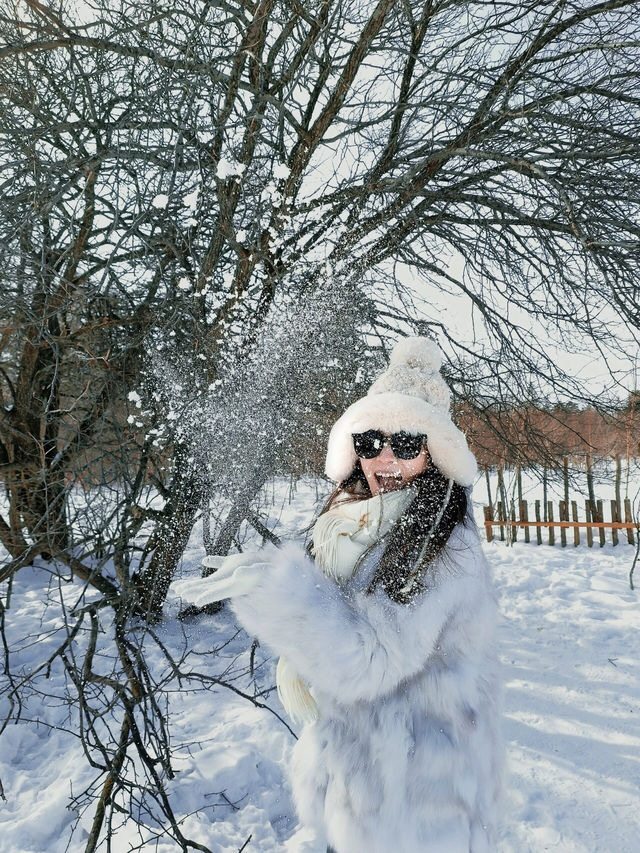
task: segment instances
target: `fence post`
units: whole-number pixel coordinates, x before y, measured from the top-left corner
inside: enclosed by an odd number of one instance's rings
[[[528,505],[526,500],[521,500],[519,509],[520,515],[520,521],[528,522]],[[530,530],[528,525],[524,527],[524,539],[525,543],[530,543]]]
[[[514,502],[512,500],[510,514],[511,518],[511,538],[510,540],[512,543],[517,541],[517,527],[515,523],[516,521],[516,515]]]
[[[631,506],[629,498],[625,498],[624,502],[625,516],[625,522],[631,525],[632,521]],[[627,527],[627,535],[628,543],[634,545],[634,535],[632,527]]]
[[[611,500],[611,517],[612,523],[620,523],[620,517],[618,504],[617,500]],[[612,527],[611,529],[612,543],[614,546],[618,546],[618,529]]]
[[[559,521],[568,521],[568,509],[566,501],[559,501]],[[560,530],[561,546],[566,547],[567,542],[567,538],[566,533],[567,531],[565,527],[561,527]]]
[[[493,528],[491,523],[493,520],[493,510],[492,506],[484,506],[484,513],[485,524],[486,538],[489,543],[493,540]]]
[[[597,513],[599,522],[604,522],[603,505],[603,501],[598,499],[597,504]],[[605,543],[605,529],[602,527],[599,528],[600,538],[600,547],[603,547]]]
[[[585,505],[586,521],[591,523],[592,519],[591,504],[590,500],[586,500]],[[587,534],[587,541],[588,547],[593,547],[593,528],[588,527],[586,528]]]
[[[549,531],[548,542],[552,547],[555,543],[555,529],[551,524],[548,529]],[[547,508],[548,519],[549,523],[554,521],[553,509],[553,505],[552,501],[548,501]]]
[[[574,546],[578,546],[580,543],[580,530],[577,524],[578,520],[579,522],[578,513],[577,502],[572,500],[571,504],[572,514],[572,519],[576,524],[574,528]]]
[[[541,522],[540,504],[540,500],[535,500],[535,517],[537,522]],[[542,544],[542,529],[540,526],[536,526],[536,534],[537,544],[540,545]]]

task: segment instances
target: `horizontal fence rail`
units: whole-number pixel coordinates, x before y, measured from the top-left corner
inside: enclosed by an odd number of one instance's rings
[[[558,502],[558,517],[554,517],[554,503],[550,501],[544,505],[539,499],[534,502],[535,520],[529,518],[529,503],[524,500],[517,502],[518,510],[516,515],[516,502],[512,502],[508,512],[502,501],[497,502],[496,507],[484,506],[484,521],[487,541],[492,541],[495,537],[494,528],[499,528],[499,540],[516,541],[519,529],[524,532],[524,541],[528,543],[531,539],[531,530],[535,530],[535,542],[541,545],[543,540],[542,532],[546,527],[548,544],[552,545],[556,544],[556,528],[560,533],[560,543],[564,548],[567,544],[567,531],[573,531],[573,545],[577,547],[581,543],[580,531],[585,529],[587,546],[592,547],[596,531],[601,548],[606,542],[605,530],[610,530],[612,545],[619,544],[619,531],[626,530],[626,539],[629,544],[635,544],[635,537],[639,535],[640,523],[633,520],[630,501],[626,498],[623,503],[624,521],[622,519],[621,507],[616,500],[610,501],[610,521],[604,521],[604,503],[600,499],[593,504],[590,500],[585,501],[585,520],[579,520],[577,501],[570,501],[571,517],[569,519],[569,504],[564,501]]]

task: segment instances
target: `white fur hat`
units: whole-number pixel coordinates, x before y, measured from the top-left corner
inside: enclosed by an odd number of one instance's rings
[[[465,436],[453,423],[449,414],[450,392],[440,373],[442,355],[436,343],[424,337],[408,337],[400,341],[392,352],[388,369],[375,380],[366,396],[352,404],[334,425],[329,436],[325,472],[335,482],[341,482],[354,470],[357,460],[353,445],[352,434],[377,428],[386,434],[403,431],[413,434],[424,433],[427,437],[427,447],[434,464],[445,476],[466,487],[472,484],[477,474],[476,460],[468,447]]]

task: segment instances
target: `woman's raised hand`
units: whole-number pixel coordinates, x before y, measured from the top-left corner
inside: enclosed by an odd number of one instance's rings
[[[245,594],[251,591],[268,564],[260,553],[253,552],[229,555],[225,557],[215,556],[206,557],[203,561],[204,566],[215,569],[214,573],[204,578],[194,578],[174,582],[171,589],[187,603],[202,607],[209,603]]]

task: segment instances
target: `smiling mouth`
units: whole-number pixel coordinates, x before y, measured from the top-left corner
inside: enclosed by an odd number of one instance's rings
[[[375,479],[378,484],[380,491],[392,491],[401,487],[403,482],[402,474],[398,473],[375,473]]]

